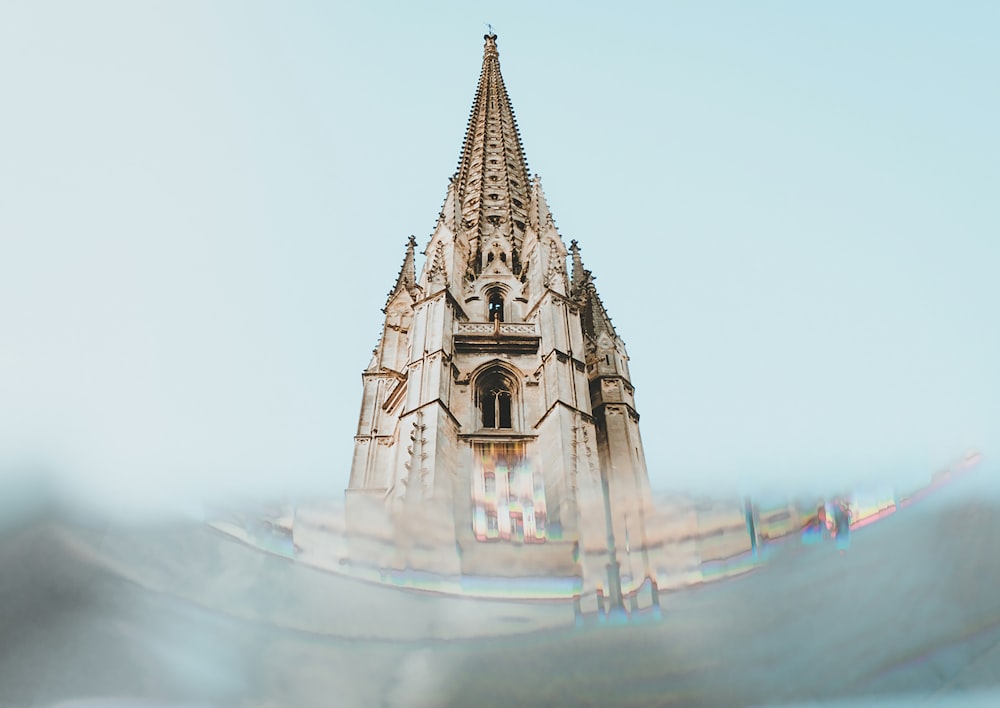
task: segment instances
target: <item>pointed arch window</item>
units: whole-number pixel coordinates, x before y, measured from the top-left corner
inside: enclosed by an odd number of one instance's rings
[[[507,372],[499,368],[484,373],[479,379],[476,386],[477,400],[477,406],[479,410],[481,427],[488,430],[508,430],[513,429],[517,418],[515,400],[516,387],[514,381]]]
[[[490,322],[495,320],[504,321],[504,302],[502,292],[498,289],[494,289],[489,292],[488,301],[488,318]]]

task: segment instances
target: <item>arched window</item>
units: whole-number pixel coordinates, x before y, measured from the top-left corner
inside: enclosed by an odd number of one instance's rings
[[[488,389],[481,398],[481,404],[483,427],[487,429],[512,429],[512,420],[511,409],[512,399],[511,394],[507,389]]]
[[[501,369],[495,369],[481,376],[477,385],[477,402],[481,417],[482,429],[512,429],[514,425],[514,383],[508,374]]]
[[[504,321],[504,303],[502,294],[499,289],[490,290],[488,301],[488,319],[491,322],[497,319],[502,322]]]

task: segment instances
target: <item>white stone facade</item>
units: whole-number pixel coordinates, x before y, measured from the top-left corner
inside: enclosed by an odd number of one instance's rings
[[[538,177],[530,178],[499,66],[495,36],[487,36],[482,70],[458,171],[452,179],[419,275],[415,263],[416,242],[411,237],[397,281],[386,301],[384,331],[363,377],[363,395],[346,505],[352,564],[424,571],[446,576],[548,576],[580,579],[582,591],[614,593],[616,580],[608,562],[650,545],[646,529],[655,519],[624,343],[615,331],[574,242],[568,251],[551,217]],[[655,574],[653,561],[647,558],[629,571],[640,580]]]

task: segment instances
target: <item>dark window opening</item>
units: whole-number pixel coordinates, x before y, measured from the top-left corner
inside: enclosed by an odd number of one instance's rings
[[[497,393],[497,405],[499,421],[497,428],[508,429],[512,427],[511,412],[511,396],[509,392],[503,391]]]
[[[499,290],[492,290],[489,296],[489,306],[488,315],[491,322],[495,320],[504,321],[503,306],[503,297]],[[493,255],[492,252],[489,256],[489,260],[492,261]],[[501,259],[505,259],[504,254],[501,254]]]
[[[477,385],[478,397],[478,404],[481,415],[482,427],[487,430],[510,429],[514,427],[513,411],[514,403],[513,399],[514,385],[507,375],[500,371],[493,371],[483,377]]]
[[[510,392],[502,390],[488,390],[483,397],[482,404],[482,411],[483,427],[487,429],[512,429],[512,401]]]
[[[496,412],[493,393],[491,392],[483,397],[482,404],[482,424],[485,429],[496,429]]]

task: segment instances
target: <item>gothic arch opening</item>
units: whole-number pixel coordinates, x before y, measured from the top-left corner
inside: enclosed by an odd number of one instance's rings
[[[476,405],[479,412],[480,428],[488,430],[511,430],[517,427],[517,383],[513,376],[503,368],[496,366],[485,371],[476,378]]]
[[[496,320],[504,322],[504,298],[502,289],[495,287],[489,290],[487,297],[488,307],[488,321],[492,322]]]

